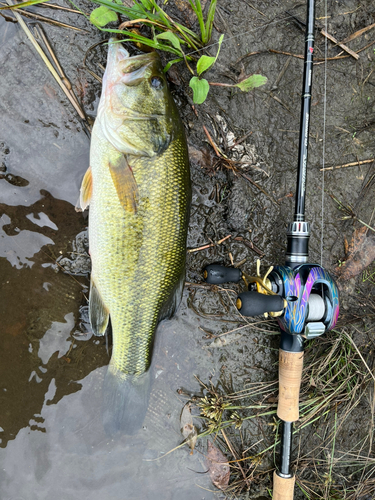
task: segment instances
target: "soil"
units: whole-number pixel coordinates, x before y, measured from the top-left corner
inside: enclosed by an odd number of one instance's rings
[[[198,445],[194,455],[182,447],[164,458],[164,454],[182,442],[178,420],[187,396],[203,393],[197,378],[218,385],[221,376],[231,377],[234,390],[240,390],[248,383],[275,379],[279,337],[273,320],[241,329],[227,342],[216,345],[211,337],[244,325],[233,304],[234,294],[203,286],[202,270],[208,263],[241,263],[241,270],[254,275],[258,257],[263,269],[285,262],[286,224],[293,219],[303,65],[304,36],[305,3],[290,1],[219,1],[210,51],[214,55],[220,33],[226,34],[217,63],[205,76],[212,82],[232,83],[254,72],[267,76],[267,84],[249,93],[223,87],[211,87],[206,103],[193,107],[188,71],[181,63],[171,72],[170,85],[186,129],[190,149],[193,198],[187,248],[195,249],[232,235],[221,244],[188,253],[187,284],[178,314],[158,327],[152,366],[154,382],[148,415],[139,435],[112,440],[105,435],[100,422],[101,382],[109,357],[106,341],[90,335],[87,314],[89,263],[87,244],[87,215],[74,211],[81,181],[89,162],[89,138],[86,129],[18,25],[0,19],[2,83],[0,90],[0,257],[2,333],[0,337],[0,497],[6,499],[148,499],[221,498],[205,473],[205,444]],[[346,243],[361,223],[373,225],[375,164],[359,162],[374,158],[375,76],[374,29],[367,31],[346,44],[360,56],[357,61],[319,33],[324,26],[324,3],[318,3],[316,10],[315,54],[308,168],[306,216],[311,225],[310,258],[335,274],[347,257]],[[80,32],[43,23],[43,28],[87,115],[95,119],[101,85],[84,67],[85,51],[108,36],[94,28],[83,15],[33,6],[32,11],[78,27]],[[366,359],[369,365],[373,362],[374,264],[354,278],[340,281],[340,327],[356,321],[355,341],[367,346]],[[328,32],[340,41],[375,22],[372,1],[328,2]],[[336,450],[346,451],[367,436],[372,411],[365,397],[341,430],[336,441]],[[100,64],[105,66],[106,50],[101,44],[87,54],[87,67],[101,75]],[[272,445],[272,433],[267,420],[249,427],[249,439],[255,443],[263,436]],[[227,158],[246,162],[235,171],[217,157],[204,132],[203,125]],[[271,483],[267,475],[242,497],[263,499]],[[356,217],[342,220],[343,213],[331,196],[350,206]],[[314,447],[314,432],[304,434],[303,445]],[[187,23],[186,15],[172,4],[171,13]],[[87,14],[93,8],[89,2],[76,2]],[[333,167],[356,162],[353,166],[321,171],[322,167]],[[328,58],[341,57],[323,64],[326,44]],[[294,498],[306,498],[298,487]],[[237,292],[239,285],[227,286]]]

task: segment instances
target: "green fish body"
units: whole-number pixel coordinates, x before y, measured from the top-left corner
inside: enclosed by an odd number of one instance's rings
[[[97,117],[93,128],[90,155],[90,168],[85,176],[81,191],[81,204],[84,208],[90,203],[89,222],[89,243],[92,266],[89,308],[92,327],[95,335],[104,335],[110,317],[112,331],[113,351],[104,386],[105,425],[112,435],[119,429],[131,434],[141,425],[147,408],[149,388],[149,369],[154,333],[159,322],[173,314],[181,299],[185,276],[186,243],[191,193],[188,154],[184,130],[165,78],[159,56],[155,53],[131,57],[119,43],[110,41],[107,65]]]

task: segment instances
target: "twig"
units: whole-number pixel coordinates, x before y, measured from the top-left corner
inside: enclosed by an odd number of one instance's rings
[[[85,68],[95,79],[101,83],[102,83],[102,78],[101,78],[97,75],[93,71],[89,69],[86,63],[86,60],[90,51],[99,45],[106,43],[107,43],[107,40],[103,40],[94,44],[88,48],[86,52],[83,60],[83,64]]]
[[[84,13],[78,10],[65,7],[49,3],[43,4],[45,3],[41,3],[37,5],[38,7],[51,8],[57,9],[78,14],[85,15]]]
[[[335,38],[324,30],[322,28],[321,33],[321,34],[330,40],[349,54],[354,58],[357,60],[359,59],[359,55],[357,54],[345,45],[342,43],[338,42],[336,38]]]
[[[262,257],[265,255],[257,246],[255,246],[253,242],[245,239],[246,238],[240,237],[235,237],[234,240],[242,242],[249,248],[255,252]]]
[[[367,160],[358,161],[331,167],[321,168],[320,171],[325,171],[337,169],[354,166],[358,166],[364,164],[366,164],[374,162],[374,159],[369,159]]]
[[[51,56],[60,74],[62,81],[81,110],[84,116],[84,112],[78,100],[73,91],[71,83],[65,74],[52,48],[49,43],[47,38],[41,26],[37,26],[36,29],[37,34],[41,37]]]
[[[209,141],[215,152],[215,153],[219,158],[224,156],[225,157],[221,152],[219,152],[217,147],[215,143],[211,137],[211,136],[208,131],[204,124],[203,127],[203,128],[206,135]]]
[[[46,22],[51,24],[70,29],[86,33],[89,33],[85,30],[54,20],[44,16],[33,13],[26,11],[23,9],[18,9],[20,14],[26,17],[34,18],[40,21]],[[9,3],[8,0],[5,1]]]
[[[68,90],[65,86],[60,77],[51,63],[32,34],[24,21],[21,16],[18,12],[14,11],[14,14],[20,25],[31,42],[34,47],[61,88],[77,112],[81,119],[86,120],[85,116],[82,112],[80,108],[72,97]],[[13,5],[12,0],[6,0],[9,5]]]
[[[216,242],[213,242],[204,246],[192,249],[187,249],[188,253],[191,253],[206,249],[208,249],[208,248],[222,244],[225,240],[229,239],[232,235],[227,235],[227,236],[220,240]]]
[[[249,2],[247,0],[243,0],[244,4],[245,3],[254,10],[263,16],[267,18],[267,16],[263,13],[260,11]]]
[[[268,51],[272,53],[280,54],[290,56],[301,59],[304,59],[304,57],[303,55],[295,54],[287,52],[274,49],[269,49]]]
[[[258,184],[246,175],[242,173],[239,174],[243,177],[256,187],[272,201],[272,203],[273,203],[278,206],[280,204],[276,201],[275,201],[273,197],[268,193]]]
[[[249,131],[243,136],[235,141],[231,147],[230,145],[230,149],[231,149],[240,144],[251,135],[253,134],[253,131]]]
[[[353,40],[358,37],[360,36],[367,31],[375,27],[375,23],[374,23],[356,32],[345,39],[344,42],[346,43]]]
[[[226,442],[228,447],[230,450],[232,454],[235,459],[235,464],[236,462],[238,466],[241,471],[243,477],[248,487],[249,487],[249,482],[243,469],[241,465],[237,459],[237,457],[230,443],[225,434],[224,429],[221,429],[221,432]]]
[[[273,91],[277,90],[279,82],[280,82],[286,71],[290,63],[291,59],[291,57],[289,57],[286,61],[276,80],[271,89],[271,91]]]
[[[235,61],[234,66],[236,65],[244,59],[251,56],[256,55],[263,53],[263,51],[254,51],[256,52],[251,52],[246,54]]]

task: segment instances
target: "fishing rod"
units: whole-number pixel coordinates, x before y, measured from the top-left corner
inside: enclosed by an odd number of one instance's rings
[[[321,265],[308,263],[308,247],[310,235],[310,225],[305,220],[306,181],[310,116],[314,42],[315,0],[307,0],[307,14],[301,113],[295,210],[293,222],[288,224],[286,257],[284,266],[271,267],[263,278],[260,275],[260,261],[257,266],[257,276],[253,277],[243,273],[238,269],[215,265],[210,265],[205,268],[204,275],[206,282],[213,284],[244,281],[248,290],[238,295],[236,304],[239,311],[243,316],[269,315],[277,319],[281,332],[279,355],[279,393],[277,414],[281,422],[281,440],[280,461],[273,477],[273,500],[293,500],[295,479],[291,466],[293,425],[299,418],[299,396],[303,365],[304,342],[319,336],[335,327],[339,312],[339,295],[337,286],[333,278]]]

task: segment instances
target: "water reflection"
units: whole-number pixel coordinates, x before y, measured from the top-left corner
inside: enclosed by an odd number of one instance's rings
[[[71,335],[79,326],[79,306],[86,301],[83,292],[88,286],[87,277],[73,278],[52,265],[58,256],[64,255],[71,249],[71,242],[86,224],[81,214],[77,214],[70,203],[55,199],[47,191],[40,191],[41,199],[29,207],[0,204],[0,272],[3,284],[0,299],[0,307],[2,322],[0,375],[1,387],[0,391],[1,407],[7,410],[1,414],[1,446],[5,447],[9,439],[14,439],[21,428],[28,426],[31,419],[40,413],[53,379],[56,387],[53,402],[79,389],[80,385],[75,382],[88,374],[92,368],[107,363],[108,359],[103,341],[92,339],[85,343],[77,342]],[[78,364],[84,353],[90,353],[91,348],[95,353],[89,362]]]

